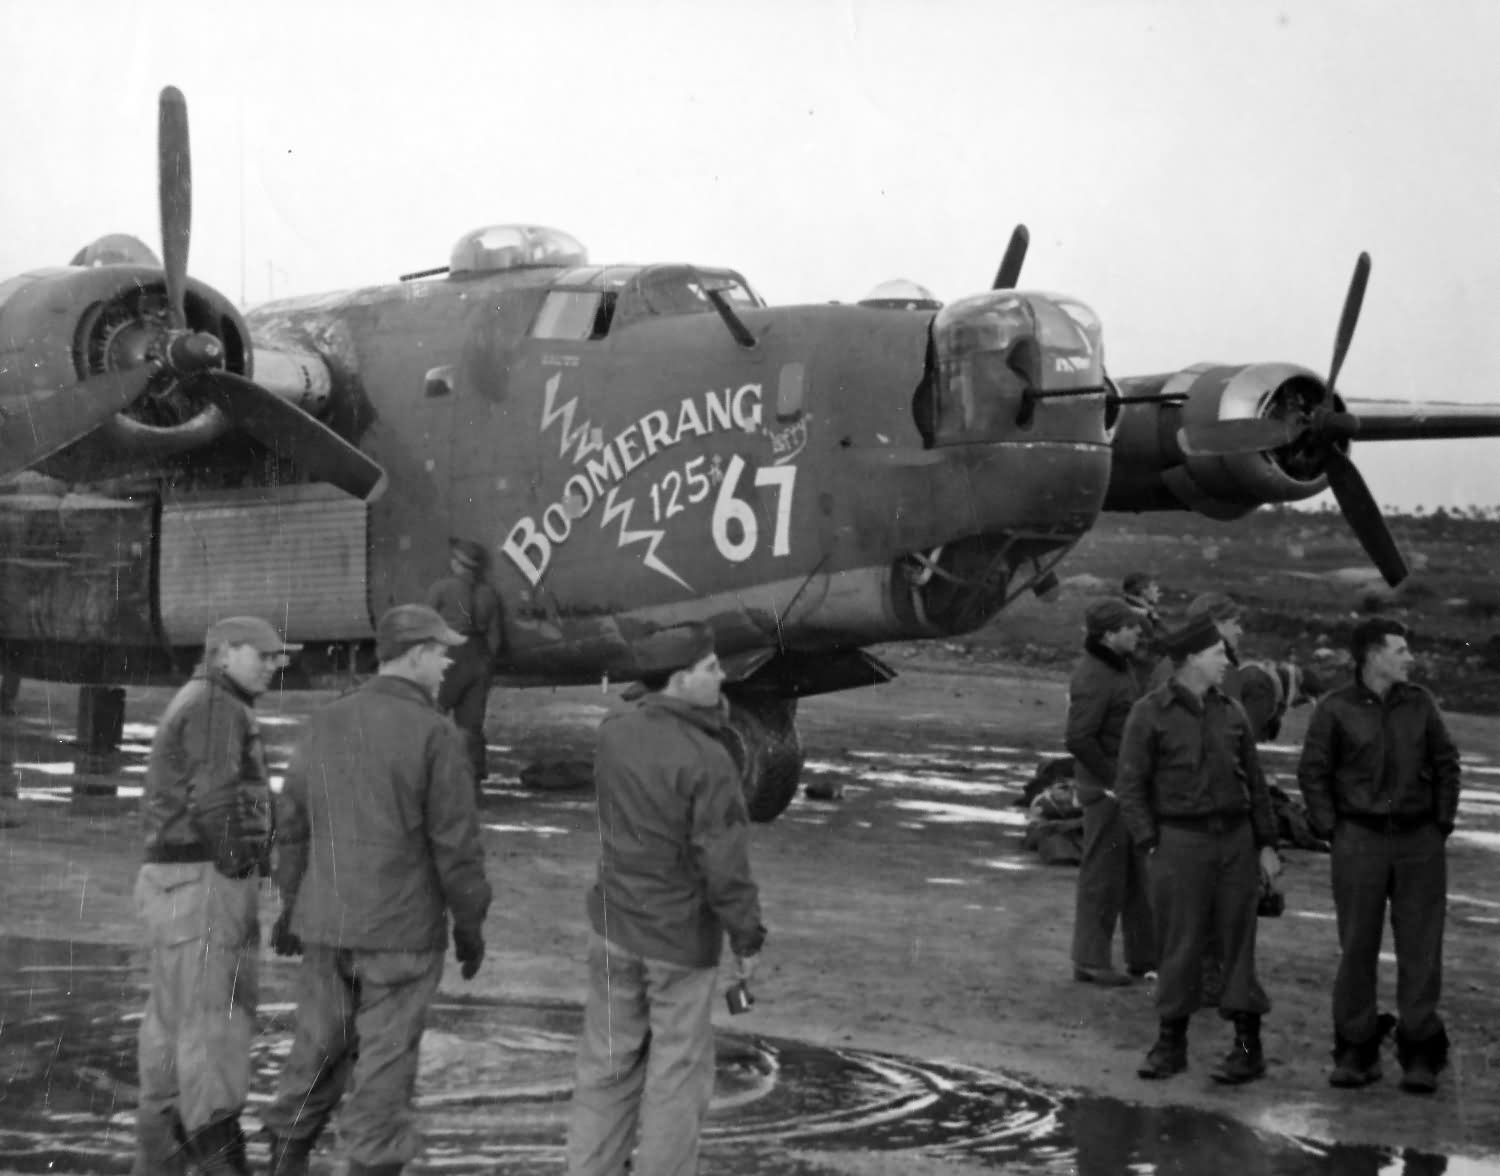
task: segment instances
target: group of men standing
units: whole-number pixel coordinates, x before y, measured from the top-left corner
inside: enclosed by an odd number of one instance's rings
[[[449,933],[465,979],[473,977],[484,957],[483,926],[490,902],[471,773],[459,731],[436,707],[436,695],[451,654],[465,639],[424,604],[389,609],[376,626],[378,674],[310,717],[278,796],[272,796],[254,705],[296,647],[260,617],[229,617],[208,629],[202,663],[165,710],[153,742],[144,796],[145,859],[135,890],[150,949],[148,1005],[139,1033],[140,1098],[134,1176],[249,1173],[239,1116],[248,1096],[257,989],[259,880],[274,873],[282,905],[269,938],[278,955],[301,955],[295,1035],[272,1103],[264,1114],[275,1175],[305,1174],[314,1143],[347,1092],[340,1124],[352,1176],[395,1176],[419,1149],[411,1107],[423,1021],[442,974]]]
[[[1296,671],[1240,660],[1243,627],[1238,603],[1223,593],[1204,593],[1189,603],[1182,625],[1169,629],[1154,615],[1159,591],[1139,575],[1126,583],[1126,598],[1097,600],[1087,611],[1084,653],[1070,681],[1066,744],[1073,756],[1085,829],[1072,950],[1075,980],[1118,988],[1154,973],[1159,1033],[1138,1073],[1161,1080],[1186,1069],[1188,1021],[1198,1008],[1214,1004],[1234,1026],[1233,1044],[1211,1076],[1225,1085],[1247,1082],[1265,1074],[1260,1021],[1272,1006],[1255,972],[1257,910],[1280,870],[1276,819],[1255,745],[1278,734],[1281,717],[1299,691]],[[1448,1059],[1448,1038],[1438,1011],[1446,882],[1445,843],[1454,826],[1459,794],[1459,756],[1431,693],[1407,680],[1412,661],[1405,625],[1377,616],[1355,626],[1351,639],[1354,681],[1318,699],[1297,770],[1312,832],[1332,843],[1332,885],[1341,953],[1333,995],[1334,1086],[1358,1087],[1380,1079],[1380,1043],[1394,1025],[1404,1090],[1430,1094]],[[1394,930],[1398,970],[1396,1018],[1377,1011],[1377,964],[1387,908]],[[1114,969],[1110,949],[1116,925],[1121,929],[1125,972]]]
[[[149,997],[138,1037],[140,1089],[134,1176],[243,1176],[251,1170],[239,1117],[248,1097],[257,995],[260,880],[274,876],[281,907],[268,938],[277,955],[300,956],[294,1036],[264,1121],[272,1176],[305,1176],[316,1141],[336,1114],[349,1176],[396,1176],[421,1150],[412,1103],[425,1016],[440,983],[449,940],[465,981],[474,978],[485,957],[484,925],[492,898],[478,820],[473,744],[440,707],[444,682],[474,641],[427,604],[406,604],[387,610],[376,626],[377,675],[309,716],[279,793],[273,795],[254,706],[297,647],[259,617],[230,617],[209,627],[200,666],[165,709],[153,742],[142,807],[146,853],[134,893],[149,947]],[[567,1148],[571,1176],[614,1176],[635,1152],[636,1170],[671,1176],[696,1173],[699,1134],[713,1088],[711,1005],[725,934],[746,981],[766,935],[748,859],[748,820],[728,739],[721,671],[708,627],[697,624],[657,632],[635,648],[639,703],[603,723],[596,760],[601,858],[590,900],[589,992]],[[467,618],[482,616],[483,600],[461,582],[433,596],[458,599]]]

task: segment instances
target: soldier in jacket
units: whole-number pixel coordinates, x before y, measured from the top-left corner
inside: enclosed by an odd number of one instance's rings
[[[1160,963],[1155,999],[1160,1025],[1159,1037],[1139,1071],[1143,1078],[1164,1079],[1187,1068],[1186,1035],[1190,1015],[1198,1008],[1205,934],[1212,928],[1222,949],[1225,982],[1219,1008],[1236,1026],[1233,1047],[1211,1076],[1220,1083],[1237,1084],[1262,1076],[1265,1068],[1260,1038],[1261,1018],[1271,1007],[1254,974],[1259,876],[1279,873],[1274,820],[1250,725],[1241,706],[1216,688],[1228,663],[1223,640],[1211,620],[1202,616],[1164,639],[1175,668],[1170,680],[1145,695],[1132,708],[1124,730],[1116,778],[1121,810],[1134,841],[1149,853],[1150,896]]]
[[[1241,642],[1244,632],[1243,611],[1238,602],[1225,593],[1209,591],[1198,595],[1189,604],[1185,612],[1186,623],[1205,619],[1211,621],[1224,645],[1227,661],[1223,676],[1216,686],[1219,692],[1243,707],[1256,742],[1274,737],[1272,728],[1277,727],[1285,706],[1280,700],[1279,684],[1274,676],[1241,661]],[[1215,933],[1211,928],[1206,937],[1201,977],[1201,1002],[1207,1006],[1217,1006],[1223,985],[1222,955]],[[1171,657],[1164,657],[1151,677],[1151,689],[1170,679],[1175,669]]]
[[[451,651],[465,640],[428,607],[411,603],[390,609],[377,624],[378,675],[312,716],[296,751],[277,805],[280,828],[276,877],[284,906],[271,935],[277,954],[302,954],[294,1041],[279,1080],[276,1098],[263,1117],[271,1139],[273,1176],[303,1176],[314,1142],[349,1087],[340,1123],[350,1176],[395,1176],[421,1149],[412,1104],[424,1017],[441,979],[451,916],[454,952],[465,980],[473,978],[486,954],[482,929],[491,899],[469,769],[459,731],[436,709],[435,696]]]
[[[431,585],[426,601],[465,642],[451,653],[451,663],[438,690],[437,707],[451,716],[464,736],[476,790],[476,799],[482,801],[482,787],[487,775],[486,740],[484,730],[487,704],[493,676],[493,663],[502,646],[501,608],[498,594],[484,579],[486,556],[484,548],[473,542],[454,540],[450,552],[450,575]]]
[[[257,873],[265,870],[272,827],[269,782],[253,704],[298,645],[286,644],[271,625],[256,617],[229,617],[208,628],[202,662],[166,708],[153,739],[142,802],[146,855],[133,892],[150,948],[148,1001],[137,1039],[140,1086],[134,1176],[173,1176],[186,1172],[189,1158],[204,1174],[248,1173],[239,1118],[248,1094],[257,992],[258,912]]]
[[[1120,600],[1107,599],[1093,603],[1085,613],[1086,636],[1083,654],[1069,682],[1066,746],[1075,759],[1078,800],[1083,809],[1083,847],[1078,876],[1072,954],[1075,980],[1110,986],[1122,986],[1156,968],[1144,857],[1134,846],[1121,818],[1114,788],[1116,760],[1127,715],[1141,692],[1130,660],[1142,635],[1143,618]],[[1110,947],[1117,921],[1121,924],[1125,973],[1114,970]]]
[[[595,767],[601,853],[597,882],[589,894],[589,993],[579,1047],[567,1147],[569,1176],[615,1176],[625,1170],[634,1145],[634,1171],[659,1176],[694,1176],[698,1170],[699,1135],[713,1089],[714,1063],[710,1010],[725,932],[743,978],[748,978],[766,935],[748,856],[748,823],[737,770],[725,742],[726,714],[720,690],[723,677],[708,626],[693,624],[654,633],[637,651],[645,694],[635,706],[608,717],[600,728]]]
[[[1331,875],[1341,952],[1333,993],[1334,1057],[1331,1085],[1359,1087],[1380,1079],[1379,1050],[1390,1018],[1377,1013],[1377,966],[1387,906],[1394,934],[1397,965],[1397,1053],[1403,1070],[1402,1089],[1431,1094],[1447,1061],[1449,1041],[1439,1013],[1447,878],[1445,844],[1455,825],[1460,789],[1460,760],[1439,708],[1428,690],[1407,681],[1412,661],[1406,626],[1379,616],[1360,623],[1352,633],[1355,681],[1324,696],[1312,715],[1297,773],[1313,832],[1332,841]]]

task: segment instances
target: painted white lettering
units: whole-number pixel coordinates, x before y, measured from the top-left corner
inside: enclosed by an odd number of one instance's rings
[[[708,431],[705,427],[692,400],[685,398],[682,402],[679,413],[676,436],[679,443],[691,432],[693,435],[700,436],[706,435]]]
[[[658,450],[667,448],[673,443],[670,420],[666,412],[660,410],[656,410],[644,415],[638,423],[645,442],[648,456],[653,456]]]
[[[511,530],[501,548],[533,586],[537,585],[549,566],[551,555],[551,545],[546,536],[539,533],[533,520],[528,516],[521,519]]]
[[[548,538],[554,544],[560,545],[565,542],[571,533],[572,520],[563,503],[553,503],[544,510],[542,517],[543,528]]]
[[[612,445],[604,450],[602,458],[597,461],[591,457],[586,464],[586,471],[597,497],[602,495],[607,487],[620,481],[623,475],[614,446]]]
[[[614,444],[620,455],[624,473],[628,474],[643,463],[645,455],[640,451],[638,439],[634,435],[638,427],[634,424],[621,431],[614,440]]]
[[[762,389],[760,384],[749,384],[741,386],[734,394],[733,403],[734,424],[743,431],[752,432],[759,430],[761,419],[761,403]]]
[[[596,489],[590,478],[580,474],[574,474],[565,485],[564,500],[572,504],[569,511],[572,518],[580,518],[587,514],[591,508],[596,497]]]
[[[709,431],[719,428],[726,429],[730,428],[732,423],[731,410],[732,389],[725,389],[722,394],[722,403],[719,398],[719,394],[711,391],[705,393],[705,414]]]

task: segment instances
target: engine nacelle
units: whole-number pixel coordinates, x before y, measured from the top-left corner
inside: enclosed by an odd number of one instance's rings
[[[1289,363],[1220,365],[1202,363],[1175,373],[1131,378],[1120,382],[1123,406],[1114,439],[1114,462],[1104,507],[1106,511],[1193,510],[1213,518],[1238,518],[1263,504],[1310,499],[1327,487],[1321,460],[1296,443],[1271,451],[1209,456],[1186,456],[1179,441],[1178,431],[1217,421],[1262,418],[1287,418],[1305,414],[1326,397],[1325,382],[1315,372]],[[1132,405],[1132,399],[1183,396],[1181,403],[1152,400]]]
[[[0,284],[0,405],[51,392],[105,373],[160,366],[171,336],[164,276],[160,270],[134,264],[36,270]],[[67,478],[100,471],[94,463],[104,457],[111,466],[149,462],[200,446],[227,432],[231,425],[220,409],[180,395],[175,375],[164,368],[138,399],[87,436],[38,464],[38,469]],[[224,369],[249,376],[249,333],[240,314],[230,301],[204,283],[187,280],[184,303],[187,330],[216,337],[222,348]]]

